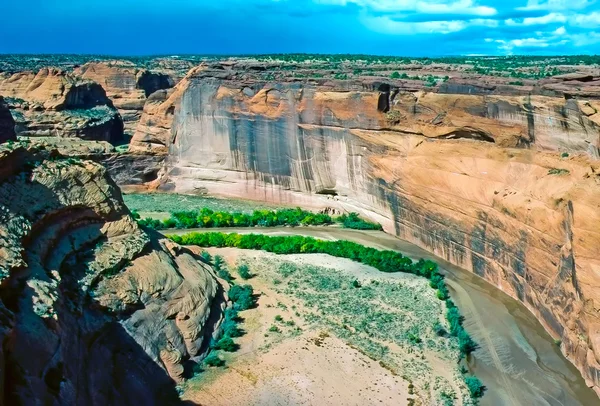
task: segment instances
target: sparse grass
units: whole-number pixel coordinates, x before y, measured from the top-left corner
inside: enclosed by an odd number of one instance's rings
[[[460,356],[460,339],[449,334],[439,334],[432,324],[425,322],[431,320],[440,320],[445,310],[445,302],[436,299],[436,292],[430,288],[427,280],[411,277],[407,280],[382,280],[367,283],[359,281],[351,274],[328,268],[310,265],[300,265],[290,261],[271,257],[251,260],[246,258],[261,277],[268,281],[277,278],[281,280],[280,287],[286,296],[300,300],[302,311],[294,313],[302,318],[315,330],[329,331],[373,360],[383,363],[388,370],[401,371],[410,381],[421,382],[434,374],[422,354],[432,351],[456,367],[455,375],[461,376],[456,361]],[[433,404],[445,404],[444,395],[452,394],[452,386],[442,378],[434,391],[437,401]],[[294,326],[278,314],[274,319],[279,325]],[[405,354],[390,349],[391,344],[407,349]],[[282,329],[274,323],[268,331],[274,333]],[[446,333],[451,326],[437,322]],[[354,282],[360,282],[361,288],[352,288]],[[468,390],[465,385],[463,396],[469,397]],[[419,394],[423,391],[423,387],[419,385]]]
[[[566,175],[570,174],[570,171],[568,169],[556,168],[552,168],[548,171],[548,175]]]
[[[175,194],[165,194],[156,193],[152,194],[124,194],[123,197],[126,204],[131,210],[136,210],[141,213],[154,212],[163,212],[170,213],[180,211],[183,207],[187,210],[199,210],[206,208],[216,211],[238,211],[242,213],[251,213],[255,210],[274,209],[280,208],[278,206],[231,199],[220,199],[211,197]]]

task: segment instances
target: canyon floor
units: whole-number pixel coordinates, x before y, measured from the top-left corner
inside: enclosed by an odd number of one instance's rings
[[[330,226],[322,227],[219,229],[224,232],[261,233],[269,235],[307,235],[326,240],[345,239],[376,248],[397,250],[414,259],[422,258],[435,260],[447,274],[447,281],[452,291],[452,296],[466,317],[465,327],[480,346],[469,358],[469,369],[481,379],[487,388],[485,396],[480,400],[480,404],[489,406],[530,404],[541,405],[595,405],[600,403],[592,390],[588,388],[575,367],[563,357],[559,347],[530,312],[522,305],[482,279],[428,253],[420,248],[382,232],[370,232],[342,229]],[[167,215],[161,206],[152,205],[157,199],[156,195],[141,195],[125,196],[132,209],[153,211],[156,218],[163,218]],[[218,209],[227,201],[204,197],[195,197],[197,204],[206,204]],[[351,262],[342,266],[333,266],[339,271],[352,270],[363,276],[359,266]],[[243,200],[237,200],[236,210],[251,211],[256,203],[250,202],[245,206]],[[218,229],[198,229],[194,230],[167,230],[165,234],[181,234],[195,231],[202,232]],[[168,203],[173,205],[179,197],[175,193],[159,197]],[[407,276],[402,274],[383,274],[378,272],[377,276],[382,278]],[[235,262],[238,255],[229,251],[228,256]],[[212,382],[212,372],[207,379],[194,382]],[[256,284],[264,278],[258,277],[250,281]],[[332,266],[331,260],[338,261],[330,258],[325,262]],[[272,325],[272,317],[264,320]],[[268,287],[261,283],[261,289]],[[249,364],[257,364],[248,359]],[[319,334],[318,328],[313,334]]]
[[[186,384],[183,398],[200,404],[221,405],[318,405],[327,404],[350,405],[378,404],[387,405],[410,404],[472,404],[456,362],[458,355],[456,344],[452,340],[432,334],[431,328],[436,320],[443,321],[443,309],[424,279],[405,274],[384,274],[373,268],[347,260],[318,254],[276,256],[270,253],[225,248],[207,250],[213,255],[222,255],[234,270],[238,263],[247,263],[255,276],[247,281],[238,279],[237,283],[250,283],[260,295],[256,308],[243,312],[245,335],[238,342],[240,349],[226,358],[226,367],[205,371]],[[406,339],[407,332],[414,333],[424,345],[412,343]],[[359,281],[361,288],[352,287],[352,281]]]

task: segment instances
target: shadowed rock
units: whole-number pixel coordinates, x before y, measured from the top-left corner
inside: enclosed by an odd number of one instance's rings
[[[99,164],[61,155],[58,151],[33,147],[12,146],[0,148],[0,264],[0,338],[2,345],[0,356],[3,386],[0,398],[4,404],[179,404],[175,384],[183,379],[184,365],[188,360],[201,358],[211,337],[218,328],[224,299],[222,291],[211,269],[197,260],[191,253],[157,235],[149,235],[139,228],[124,205],[119,190]]]

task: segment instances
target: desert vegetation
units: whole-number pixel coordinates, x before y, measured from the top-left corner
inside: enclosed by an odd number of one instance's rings
[[[145,217],[147,213],[165,213],[169,215],[184,208],[189,211],[198,211],[205,208],[216,211],[239,212],[249,214],[256,210],[275,210],[283,207],[261,203],[231,199],[222,199],[206,196],[157,193],[132,193],[123,195],[124,200],[129,209],[136,212]]]
[[[600,55],[533,56],[517,55],[488,57],[484,56],[464,56],[429,58],[403,57],[395,56],[342,54],[269,54],[267,55],[235,55],[228,58],[253,62],[261,62],[269,64],[265,76],[265,80],[274,80],[279,72],[303,69],[331,70],[331,77],[344,80],[352,76],[389,76],[391,72],[412,67],[419,69],[429,67],[468,72],[482,75],[534,79],[543,78],[573,71],[569,66],[600,64]],[[119,57],[119,62],[115,62],[116,57],[104,55],[30,55],[7,54],[0,56],[0,72],[17,72],[27,70],[36,71],[45,67],[52,66],[68,71],[89,62],[104,62],[128,64],[135,67],[153,70],[168,68],[183,74],[192,66],[202,63],[228,59],[227,56],[195,55],[169,56],[143,56]],[[315,72],[311,74],[293,73],[302,77],[323,77],[324,73]]]
[[[228,270],[227,266],[222,257],[218,256],[212,257],[208,252],[204,251],[201,256],[204,261],[212,264],[214,269],[219,277],[227,281],[230,285],[228,292],[228,297],[233,305],[224,311],[224,316],[219,335],[213,339],[210,345],[211,352],[204,360],[205,365],[211,367],[217,367],[222,366],[226,363],[219,355],[220,351],[227,352],[234,352],[238,350],[239,346],[233,339],[243,336],[245,331],[240,328],[240,324],[243,320],[238,313],[252,308],[255,304],[256,298],[252,286],[236,284]],[[250,272],[247,264],[241,264],[237,270],[244,268],[245,275],[250,276]],[[198,367],[193,371],[197,374],[203,371]]]
[[[267,210],[256,210],[250,214],[241,212],[214,211],[208,208],[203,208],[199,210],[173,212],[168,219],[160,220],[148,217],[141,219],[139,213],[134,210],[133,214],[140,225],[158,230],[175,228],[182,229],[205,228],[240,227],[310,226],[330,225],[336,222],[346,228],[366,230],[382,230],[381,225],[364,220],[356,213],[345,214],[335,218],[327,214],[309,212],[299,208],[293,209]]]
[[[461,357],[458,338],[449,333],[451,325],[444,317],[447,302],[436,299],[437,294],[425,279],[411,275],[378,274],[377,270],[358,264],[355,269],[346,265],[347,258],[333,260],[332,268],[325,256],[287,255],[277,256],[262,252],[256,254],[246,251],[239,251],[237,262],[247,264],[256,275],[252,280],[276,305],[266,305],[269,316],[263,320],[266,343],[261,348],[265,354],[281,343],[289,342],[299,335],[311,337],[308,341],[321,348],[330,335],[340,339],[347,345],[365,355],[394,376],[400,377],[409,384],[410,394],[429,400],[434,404],[468,404],[479,395],[473,395],[471,389],[478,381],[455,361]],[[209,249],[215,252],[225,252],[234,263],[230,249]],[[238,369],[237,364],[231,363],[232,368]],[[441,335],[438,326],[443,330]]]
[[[450,334],[457,338],[461,356],[466,356],[477,347],[463,326],[463,318],[450,296],[444,280],[444,276],[440,274],[436,263],[428,260],[420,260],[415,262],[399,253],[394,251],[383,251],[347,241],[323,241],[311,237],[297,236],[276,237],[254,234],[241,235],[236,233],[227,234],[216,232],[208,233],[192,233],[180,236],[176,235],[168,237],[180,245],[196,245],[202,247],[228,247],[244,249],[261,250],[278,254],[319,253],[353,260],[373,267],[383,272],[404,272],[427,278],[431,288],[435,289],[437,298],[445,303],[447,309],[446,316],[449,326]]]

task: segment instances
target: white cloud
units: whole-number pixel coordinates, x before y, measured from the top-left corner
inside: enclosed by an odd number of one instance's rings
[[[463,21],[438,21],[412,22],[396,21],[386,16],[382,16],[380,17],[371,17],[366,20],[366,24],[374,31],[390,34],[435,34],[446,34],[463,30],[468,25]]]
[[[569,38],[571,38],[572,42],[576,47],[587,46],[591,45],[600,44],[600,32],[588,32],[590,33],[573,35]]]
[[[421,34],[444,35],[459,32],[475,27],[493,28],[493,30],[472,30],[484,34],[473,41],[480,41],[492,46],[496,45],[502,53],[523,52],[528,48],[549,49],[567,45],[572,48],[593,46],[600,43],[600,32],[595,31],[583,33],[581,29],[600,29],[600,12],[596,6],[600,0],[521,0],[521,4],[527,2],[525,6],[519,7],[502,4],[502,13],[519,10],[536,11],[537,16],[519,18],[499,19],[498,13],[491,0],[311,0],[317,3],[342,6],[353,5],[360,7],[363,24],[373,31],[393,35],[417,35]],[[527,27],[523,38],[514,38],[515,27]],[[508,34],[503,34],[504,29]]]
[[[565,15],[558,13],[551,13],[546,15],[538,17],[529,17],[522,19],[522,21],[511,19],[505,20],[506,25],[511,26],[523,26],[542,25],[556,23],[565,23],[568,19]]]
[[[455,14],[479,16],[492,16],[498,13],[494,7],[477,5],[473,0],[373,0],[312,0],[319,4],[323,4],[345,6],[349,4],[355,4],[371,11],[388,13],[407,12],[416,12],[426,14]]]
[[[554,11],[577,10],[586,8],[596,2],[596,0],[540,0],[528,0],[527,6],[523,7],[518,7],[517,10],[543,10]]]
[[[600,27],[600,12],[593,12],[588,14],[577,14],[570,19],[569,23],[572,25],[585,28],[596,28]]]

